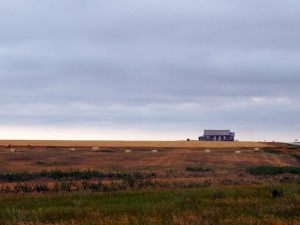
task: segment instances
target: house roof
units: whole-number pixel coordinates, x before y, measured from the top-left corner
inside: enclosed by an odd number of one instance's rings
[[[229,131],[231,130],[204,130],[204,135],[228,135],[228,136],[233,134],[234,136],[234,133],[232,132]]]

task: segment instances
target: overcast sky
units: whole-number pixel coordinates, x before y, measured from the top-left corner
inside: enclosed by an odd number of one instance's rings
[[[49,1],[31,0],[11,0],[0,2],[0,139],[100,139],[174,140],[190,138],[194,139],[203,134],[203,129],[230,129],[236,132],[236,139],[243,140],[293,141],[300,138],[300,0],[209,0],[113,0],[109,1],[95,0],[53,0]]]

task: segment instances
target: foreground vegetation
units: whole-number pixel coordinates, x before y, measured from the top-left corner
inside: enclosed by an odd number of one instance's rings
[[[179,225],[232,224],[275,225],[289,224],[294,225],[299,224],[300,200],[299,178],[300,170],[298,150],[291,147],[285,148],[263,148],[260,152],[256,152],[252,149],[242,149],[242,154],[235,154],[233,149],[223,149],[213,150],[209,155],[201,149],[166,149],[153,153],[150,148],[144,149],[142,147],[126,154],[123,149],[102,149],[96,152],[86,148],[76,148],[76,152],[69,152],[68,148],[60,150],[56,149],[35,148],[30,150],[23,148],[13,153],[4,147],[0,153],[0,225],[48,225],[52,224],[61,225],[71,224],[75,225],[84,224],[90,225],[103,224],[129,224]],[[70,168],[80,168],[75,170]]]
[[[180,225],[197,224],[267,224],[291,224],[296,225],[300,219],[299,215],[300,207],[300,193],[298,185],[291,185],[261,186],[224,186],[216,187],[170,190],[160,190],[128,191],[108,193],[77,192],[71,193],[50,193],[42,195],[31,194],[21,195],[11,195],[13,194],[0,195],[0,224],[8,225],[17,224],[71,224],[76,225],[83,224],[90,225],[103,224],[107,225],[112,224],[176,224]]]
[[[155,172],[124,172],[103,172],[96,170],[77,170],[71,169],[67,171],[58,170],[58,169],[56,170],[45,170],[38,172],[29,172],[25,171],[21,172],[0,172],[0,181],[5,182],[20,182],[34,180],[38,179],[43,178],[54,180],[88,180],[97,178],[102,179],[112,179],[110,180],[119,179],[125,180],[128,179],[140,179],[155,178],[158,174]],[[296,174],[300,174],[300,167],[296,167],[286,166],[282,167],[274,166],[261,166],[257,167],[249,167],[245,171],[253,175],[276,175],[285,173]],[[196,167],[190,167],[186,167],[186,171],[195,172],[209,172],[214,171],[210,168]]]

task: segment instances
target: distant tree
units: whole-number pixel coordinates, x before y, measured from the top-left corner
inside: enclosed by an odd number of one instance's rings
[[[298,142],[298,139],[295,139],[295,142]]]

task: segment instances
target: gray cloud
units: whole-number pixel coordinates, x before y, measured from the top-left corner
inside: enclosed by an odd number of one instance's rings
[[[41,2],[36,0],[24,1],[17,0],[3,3],[0,12],[0,67],[1,97],[0,122],[4,125],[22,124],[26,125],[85,124],[89,126],[106,123],[113,126],[134,124],[136,130],[167,123],[171,127],[182,128],[194,130],[208,128],[232,128],[242,132],[256,127],[266,133],[276,127],[286,133],[300,133],[298,115],[300,107],[299,96],[300,70],[298,60],[300,55],[299,4],[296,0],[280,1],[209,1],[158,1],[154,0],[130,1],[76,1],[72,0]]]

